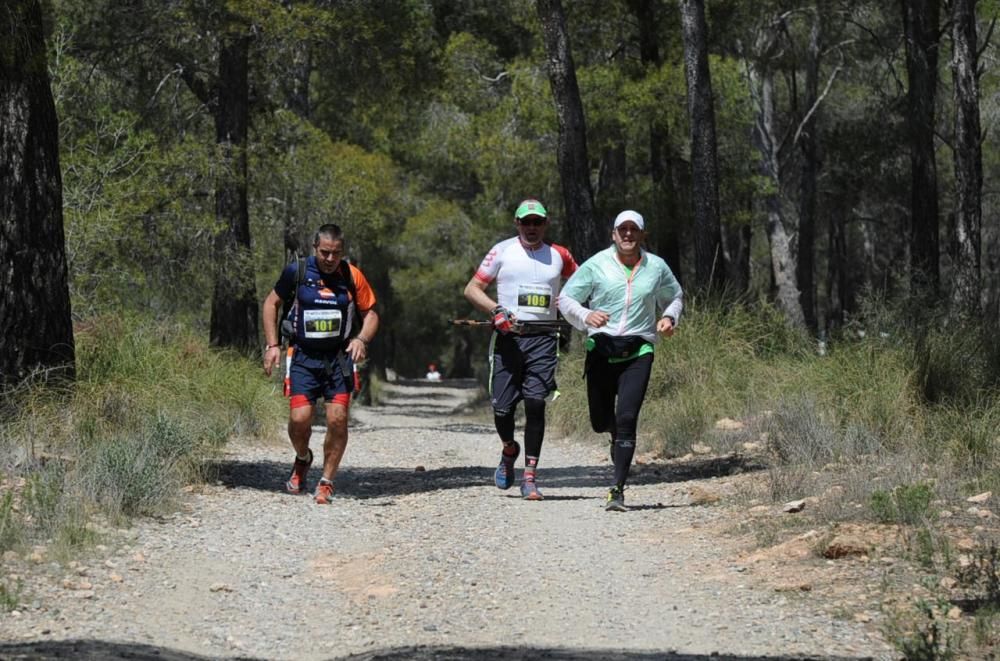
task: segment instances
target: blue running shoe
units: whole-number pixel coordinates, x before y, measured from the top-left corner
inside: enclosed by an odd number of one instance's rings
[[[515,479],[515,464],[516,460],[520,454],[520,446],[515,440],[514,445],[515,450],[513,455],[508,455],[504,453],[501,454],[501,460],[494,474],[494,480],[497,487],[504,490],[508,489],[514,485]]]

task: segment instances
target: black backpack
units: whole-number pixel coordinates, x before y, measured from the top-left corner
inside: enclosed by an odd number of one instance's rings
[[[283,304],[280,330],[282,336],[288,339],[290,343],[294,341],[294,305],[296,301],[299,287],[305,282],[306,264],[306,257],[299,257],[296,261],[296,274],[293,289],[289,296],[283,299]],[[357,292],[349,262],[343,258],[338,265],[338,272],[344,279],[350,295],[352,304],[357,305]],[[358,315],[354,314],[354,322],[349,337],[353,337],[357,330]]]

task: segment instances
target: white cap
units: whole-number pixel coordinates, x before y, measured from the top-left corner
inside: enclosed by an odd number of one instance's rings
[[[644,219],[638,212],[631,210],[625,210],[617,215],[614,221],[613,228],[616,229],[623,223],[630,221],[636,224],[640,230],[644,231]]]

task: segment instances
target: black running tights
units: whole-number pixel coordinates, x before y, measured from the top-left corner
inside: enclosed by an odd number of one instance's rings
[[[609,363],[605,358],[591,357],[587,375],[587,388],[589,409],[592,428],[599,433],[610,432],[614,440],[615,484],[620,487],[624,486],[628,476],[631,463],[634,455],[639,412],[647,390],[654,354],[647,354],[631,360],[618,363]]]

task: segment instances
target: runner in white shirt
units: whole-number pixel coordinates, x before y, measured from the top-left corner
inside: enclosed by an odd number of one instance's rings
[[[542,500],[536,481],[536,471],[544,434],[545,416],[545,398],[556,389],[555,375],[558,352],[558,334],[550,331],[535,335],[515,331],[515,321],[555,321],[561,281],[575,273],[577,265],[567,248],[543,241],[547,225],[547,212],[538,200],[526,199],[518,207],[514,215],[518,235],[500,242],[490,250],[465,288],[464,295],[476,308],[491,315],[495,331],[490,341],[490,393],[496,429],[503,444],[501,459],[494,476],[496,487],[509,489],[515,483],[515,463],[521,449],[515,438],[515,412],[518,401],[524,400],[525,418],[524,432],[525,468],[521,488],[522,497],[529,500]],[[496,281],[496,301],[487,292],[488,286]]]

